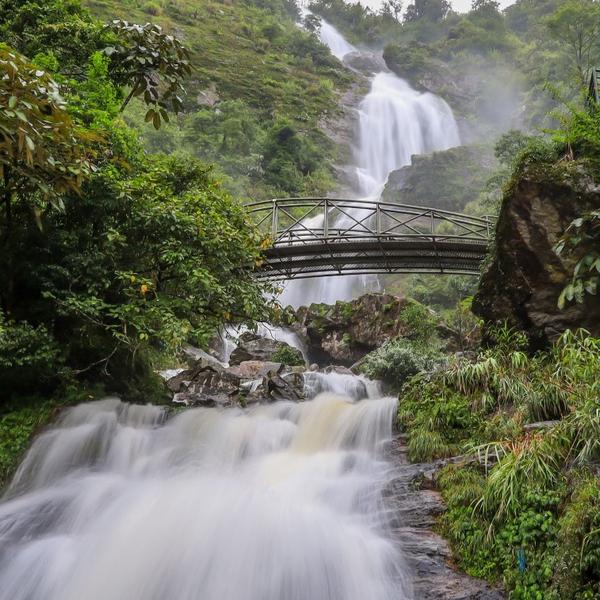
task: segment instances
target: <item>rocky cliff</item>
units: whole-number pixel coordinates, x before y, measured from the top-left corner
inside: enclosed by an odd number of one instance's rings
[[[490,148],[482,145],[459,147],[426,155],[412,157],[412,163],[391,173],[383,193],[383,200],[413,205],[433,207],[453,211],[463,211],[468,203],[476,200],[484,188],[496,165],[496,161]]]
[[[570,278],[574,262],[566,262],[557,256],[553,249],[558,239],[572,220],[582,213],[600,206],[600,188],[580,170],[571,164],[570,168],[553,166],[542,169],[525,169],[515,180],[505,196],[497,225],[495,249],[490,262],[485,271],[473,304],[473,311],[489,323],[507,321],[510,325],[529,332],[536,345],[544,345],[566,329],[585,328],[595,335],[600,335],[600,303],[596,297],[588,297],[584,304],[574,304],[563,310],[559,310],[557,302],[561,291]]]

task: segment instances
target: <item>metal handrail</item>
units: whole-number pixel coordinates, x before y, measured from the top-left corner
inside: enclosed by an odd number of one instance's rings
[[[342,237],[356,238],[361,237],[393,239],[426,237],[430,238],[488,240],[496,220],[488,216],[480,217],[434,208],[360,199],[338,198],[286,198],[252,203],[246,207],[250,215],[265,214],[258,222],[257,227],[269,223],[273,245],[281,244],[293,237],[317,241],[337,241]],[[353,223],[344,228],[330,224],[330,212],[336,210]],[[443,222],[459,228],[460,232],[444,234],[435,230]],[[311,226],[305,219],[323,216],[322,226]],[[293,209],[302,209],[304,214],[297,216],[289,213]],[[384,228],[382,221],[386,216],[390,222]],[[291,222],[282,224],[282,216],[287,217]],[[428,225],[424,228],[418,220],[422,220]],[[352,210],[354,214],[345,211]]]

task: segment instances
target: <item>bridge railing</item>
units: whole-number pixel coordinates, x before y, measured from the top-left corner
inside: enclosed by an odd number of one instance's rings
[[[273,246],[290,246],[323,242],[329,243],[379,239],[383,240],[408,239],[418,239],[431,241],[450,240],[488,241],[496,221],[490,217],[476,217],[438,209],[364,199],[326,198],[287,198],[254,203],[247,206],[248,211],[259,230],[270,237]]]

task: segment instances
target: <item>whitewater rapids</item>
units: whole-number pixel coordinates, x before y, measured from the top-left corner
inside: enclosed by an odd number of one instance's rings
[[[68,409],[58,424],[35,440],[0,507],[0,600],[400,600],[412,598],[406,568],[397,546],[387,537],[381,493],[389,467],[381,452],[390,439],[396,399],[372,398],[358,401],[331,393],[321,393],[313,401],[296,404],[285,402],[248,409],[190,409],[169,418],[163,408],[125,404],[113,398]],[[312,382],[313,388],[343,387],[338,378],[328,384]]]

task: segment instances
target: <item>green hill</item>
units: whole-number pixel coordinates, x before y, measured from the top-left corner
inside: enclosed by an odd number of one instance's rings
[[[298,28],[295,22],[299,15],[293,5],[285,0],[124,0],[89,0],[86,4],[94,15],[105,21],[116,18],[142,23],[152,21],[180,38],[191,49],[194,72],[187,84],[186,113],[180,116],[176,125],[156,133],[145,127],[145,138],[151,150],[171,151],[184,149],[217,166],[234,192],[245,196],[258,198],[291,193],[317,193],[333,186],[330,167],[337,151],[319,128],[320,121],[336,118],[339,94],[351,84],[352,77],[316,38]],[[137,115],[134,107],[127,116],[133,121],[141,123],[141,110]]]

